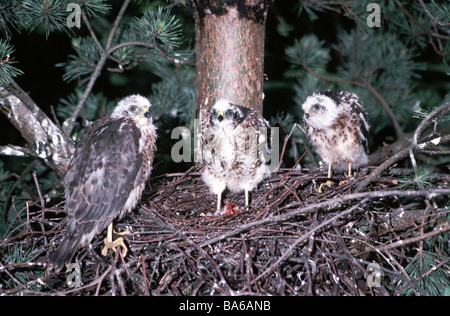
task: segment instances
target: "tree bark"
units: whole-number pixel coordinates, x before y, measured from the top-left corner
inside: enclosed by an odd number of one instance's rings
[[[0,112],[4,113],[12,124],[14,125],[28,143],[30,147],[20,147],[11,145],[7,146],[0,146],[0,155],[31,157],[40,158],[51,168],[57,171],[62,175],[66,172],[69,162],[74,150],[74,142],[66,137],[64,133],[36,104],[16,83],[12,83],[9,87],[4,87],[0,86]]]
[[[197,93],[196,105],[197,115],[202,108],[208,109],[218,98],[225,98],[231,102],[242,106],[254,108],[262,112],[263,102],[263,78],[264,56],[265,22],[271,0],[194,0],[195,9],[196,39]]]

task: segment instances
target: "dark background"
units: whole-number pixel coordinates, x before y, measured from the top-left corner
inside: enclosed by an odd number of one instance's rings
[[[265,73],[268,79],[265,83],[265,95],[264,106],[265,116],[268,117],[280,109],[287,109],[293,105],[291,83],[284,81],[284,73],[288,68],[290,64],[286,61],[284,49],[293,43],[294,39],[299,38],[305,34],[313,32],[328,42],[334,42],[336,37],[334,25],[338,24],[349,29],[353,26],[353,22],[336,14],[322,14],[318,21],[311,23],[305,12],[298,16],[298,10],[293,8],[292,4],[287,1],[275,1],[270,10],[266,24],[265,67]],[[54,66],[58,63],[65,62],[69,54],[74,54],[71,44],[71,38],[67,33],[52,32],[47,39],[44,33],[35,31],[29,34],[23,33],[19,34],[14,31],[11,42],[15,48],[14,59],[18,62],[15,66],[25,73],[14,80],[18,83],[49,116],[51,106],[56,106],[60,99],[71,93],[76,86],[76,82],[66,83],[62,80],[64,69]],[[122,74],[132,80],[131,84],[121,86],[112,84],[107,75],[100,76],[94,87],[93,92],[102,91],[104,95],[111,99],[118,99],[128,94],[138,92],[144,95],[150,94],[152,84],[160,79],[138,67]],[[19,132],[10,124],[8,120],[1,116],[0,121],[5,132],[0,135],[0,144],[23,144]],[[184,34],[194,40],[194,21],[191,8],[173,8],[174,13],[181,15],[184,19]],[[280,15],[289,24],[295,27],[287,38],[282,36],[276,30]],[[122,1],[109,1],[114,7],[108,17],[112,22],[118,9],[118,4]],[[138,8],[132,3],[126,14],[129,18],[134,13],[139,16]],[[88,34],[83,26],[80,30],[74,29],[76,36],[84,36]]]
[[[339,31],[352,29],[355,25],[352,20],[332,11],[318,12],[318,19],[312,22],[304,11],[300,15],[297,5],[292,1],[275,1],[269,11],[266,27],[266,36],[264,72],[267,76],[264,89],[264,115],[267,119],[280,110],[294,113],[298,116],[298,107],[293,100],[295,93],[292,87],[297,83],[295,79],[289,78],[285,75],[290,66],[285,53],[286,48],[293,44],[295,39],[300,39],[304,34],[314,33],[330,47],[337,41],[336,36]],[[15,47],[14,58],[16,67],[22,70],[24,74],[14,79],[51,118],[51,106],[56,107],[59,100],[74,91],[77,86],[76,82],[65,83],[62,79],[65,70],[54,65],[67,61],[68,55],[74,54],[69,34],[58,32],[52,32],[47,39],[44,31],[39,29],[29,33],[23,32],[19,34],[12,29],[11,44]],[[161,79],[142,67],[138,67],[120,74],[108,74],[106,70],[108,63],[94,86],[93,92],[102,92],[109,100],[116,100],[132,93],[139,93],[145,95],[151,94],[152,85]],[[193,48],[195,37],[193,12],[192,8],[179,6],[171,9],[182,20],[186,39]],[[0,136],[0,145],[12,144],[22,146],[25,142],[15,128],[4,116],[0,114],[0,122],[2,129]],[[428,70],[419,73],[430,85],[447,80],[445,74]],[[438,65],[442,63],[442,57],[438,56],[432,49],[428,48],[420,53],[418,59]],[[127,11],[122,23],[134,16],[140,16],[142,9],[138,4],[132,2]],[[280,23],[280,17],[293,28],[287,36],[283,36],[276,30]],[[121,1],[108,1],[112,5],[112,9],[106,18],[112,23],[119,9]],[[339,56],[332,50],[333,60],[328,64],[329,71],[333,72],[339,63]],[[88,36],[87,28],[82,25],[81,29],[73,28],[74,36]],[[17,162],[17,158],[0,157],[13,169]],[[126,84],[120,84],[120,77],[126,77]],[[443,97],[449,91],[441,91]]]

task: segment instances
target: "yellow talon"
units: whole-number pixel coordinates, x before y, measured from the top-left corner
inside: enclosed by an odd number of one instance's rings
[[[122,257],[125,257],[128,251],[128,250],[126,246],[122,237],[120,237],[117,239],[113,241],[112,234],[113,236],[113,224],[111,223],[108,227],[107,236],[104,240],[105,245],[100,253],[104,256],[106,256],[108,252],[108,248],[109,249],[113,250],[115,254],[117,250],[117,246],[121,246],[122,248]],[[115,234],[122,235],[126,235],[131,234],[127,231],[123,231],[125,232],[117,233]]]
[[[328,182],[323,183],[319,186],[318,193],[322,193],[322,188],[323,186],[327,186],[331,188],[332,184],[332,181],[330,180],[326,181]],[[329,163],[328,170],[328,179],[332,178],[331,177],[331,163]]]
[[[354,174],[352,174],[352,163],[349,163],[349,165],[348,174],[344,172],[344,176],[347,178],[351,178]],[[339,182],[339,186],[344,184],[348,182],[349,181],[345,180]],[[356,176],[356,171],[355,174]]]
[[[327,186],[331,188],[332,184],[332,182],[333,181],[329,180],[326,182],[321,184],[318,189],[318,191],[317,189],[318,193],[322,193],[322,188],[323,186]]]

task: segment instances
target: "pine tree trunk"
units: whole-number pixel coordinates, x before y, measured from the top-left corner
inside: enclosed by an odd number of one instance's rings
[[[196,108],[198,113],[201,108],[209,109],[212,104],[219,98],[225,98],[236,104],[257,109],[262,112],[263,98],[263,81],[265,22],[270,0],[239,0],[231,1],[215,0],[195,0],[196,44],[197,90]]]

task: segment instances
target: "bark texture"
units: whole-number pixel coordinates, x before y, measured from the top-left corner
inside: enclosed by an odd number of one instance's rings
[[[67,169],[71,157],[74,149],[74,142],[66,137],[63,132],[36,104],[15,82],[7,87],[0,87],[0,112],[4,113],[12,124],[14,125],[28,143],[29,147],[21,147],[12,145],[4,146],[0,146],[0,155],[17,156],[24,156],[40,158],[50,167],[63,175]]]
[[[225,98],[236,104],[257,109],[262,112],[263,98],[264,41],[265,23],[270,1],[266,0],[235,0],[231,1],[215,0],[195,0],[195,5],[197,76],[197,113],[204,108],[208,109],[218,98]]]

